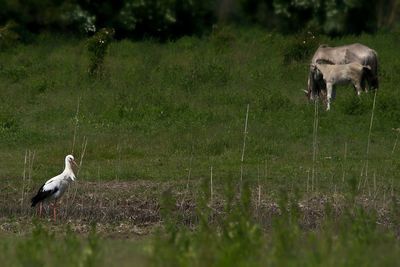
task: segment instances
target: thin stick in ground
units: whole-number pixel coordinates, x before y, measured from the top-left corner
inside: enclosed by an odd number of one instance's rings
[[[186,190],[182,199],[181,204],[180,206],[183,207],[184,202],[186,199],[187,195],[189,192],[189,186],[191,178],[192,166],[194,146],[192,144],[191,154],[189,162],[189,166],[188,173],[187,177]]]
[[[393,162],[394,160],[394,152],[395,152],[398,139],[399,133],[400,133],[400,129],[398,128],[394,130],[398,131],[397,132],[396,137],[396,139],[394,143],[393,148],[391,152],[392,160],[392,166],[394,166]],[[394,180],[392,176],[391,181],[391,188],[392,186],[391,193],[392,198],[394,194]],[[394,172],[393,170],[392,172]]]
[[[79,167],[77,171],[77,176],[78,176],[80,171],[82,167],[83,162],[83,158],[84,158],[87,146],[87,143],[88,141],[86,137],[84,137],[84,140],[82,145],[81,154],[79,165]],[[74,200],[77,193],[77,187],[75,187],[74,198]],[[82,204],[81,206],[83,210],[84,204],[84,200],[82,197]],[[84,189],[82,190],[86,191],[88,190]],[[86,184],[87,186],[87,183]]]
[[[79,125],[79,118],[78,120],[80,105],[80,97],[78,97],[76,113],[75,118],[74,117],[75,121],[74,131],[73,138],[72,149],[71,153],[73,156],[74,152],[75,145],[76,139],[76,137]]]
[[[23,179],[22,184],[22,188],[21,205],[21,214],[23,214],[24,206],[24,201],[25,189],[26,173],[27,157],[28,152],[27,150],[25,151],[24,164],[23,177],[22,177]]]
[[[374,98],[373,103],[371,115],[369,129],[367,144],[366,152],[366,156],[365,173],[365,179],[364,186],[368,179],[369,156],[370,148],[371,134],[373,125],[374,113],[376,101],[377,90],[375,90]]]
[[[257,175],[258,191],[257,189],[258,193],[257,207],[259,210],[261,203],[261,191],[260,176],[260,167],[258,164],[257,169]]]
[[[74,155],[76,141],[79,125],[79,118],[80,102],[81,98],[79,97],[78,96],[77,102],[77,106],[75,115],[74,119],[75,121],[73,137],[72,144],[71,154]],[[66,199],[66,203],[64,211],[64,215],[67,216],[69,207],[69,202],[70,198],[69,194],[69,190],[68,190]]]
[[[31,178],[32,180],[33,166],[35,155],[35,151],[31,152],[29,149],[28,154],[28,181],[30,185]]]
[[[118,143],[116,149],[117,156],[116,154],[117,159],[115,173],[115,178],[117,182],[119,181],[119,177],[121,169],[121,147]]]
[[[269,161],[265,160],[264,173],[264,180],[267,184],[266,185],[267,187],[271,187],[271,183],[268,182],[268,170],[269,172],[268,167],[268,162]]]
[[[360,174],[360,178],[357,190],[359,191],[361,187],[362,179],[364,173],[365,165],[366,164],[363,164]]]
[[[245,154],[246,140],[248,132],[247,131],[248,122],[249,108],[249,104],[247,104],[247,108],[245,121],[244,134],[242,150],[241,161],[241,167],[240,184],[240,188],[242,188],[243,179],[244,159]]]
[[[345,175],[346,169],[345,171],[347,159],[347,142],[345,142],[344,149],[344,157],[342,167],[342,183],[344,183],[345,179]]]
[[[392,176],[391,181],[391,197],[395,196],[394,195],[394,180]]]
[[[210,170],[210,207],[213,203],[213,168],[211,165]]]
[[[400,129],[398,128],[396,129],[392,129],[396,131],[397,131],[396,138],[391,152],[392,154],[393,155],[395,151],[397,144],[400,131]]]
[[[192,167],[193,155],[194,151],[194,147],[192,144],[191,154],[189,164],[188,175],[187,177],[186,190],[189,191],[189,185],[191,178]]]
[[[388,172],[392,174],[392,176],[394,172],[395,173],[393,166],[395,166],[395,159],[394,154],[396,150],[397,146],[398,138],[400,132],[400,128],[393,128],[392,130],[397,132],[395,141],[392,148],[390,158],[391,156],[391,165],[390,163],[391,168],[385,168],[384,174],[383,177],[388,177]],[[393,177],[389,180],[391,180],[391,186],[393,186]],[[393,189],[392,191],[392,196],[393,194]]]
[[[317,147],[317,140],[318,132],[318,111],[319,107],[318,102],[316,99],[314,102],[314,116],[313,135],[313,157],[312,168],[311,187],[311,191],[315,191],[314,190],[316,187],[316,167]]]
[[[78,169],[76,174],[77,178],[82,167],[83,162],[83,158],[84,158],[87,146],[87,143],[88,141],[86,137],[84,137],[84,140],[82,144],[81,151],[80,161],[78,165]],[[67,198],[67,202],[65,212],[65,216],[67,216],[68,212],[67,212],[71,204],[72,205],[74,203],[77,193],[77,186],[74,186],[74,191],[72,199],[70,203],[69,202],[69,198]]]
[[[82,146],[82,150],[80,151],[82,151],[79,164],[79,167],[77,171],[77,174],[78,176],[81,169],[83,162],[83,161],[86,151],[88,140],[85,136],[84,139]]]

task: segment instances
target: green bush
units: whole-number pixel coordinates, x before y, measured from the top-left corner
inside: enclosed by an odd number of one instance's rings
[[[304,62],[310,60],[311,57],[320,44],[320,41],[318,37],[314,35],[314,33],[309,31],[303,32],[295,35],[293,39],[285,44],[284,48],[283,57],[283,64],[289,64],[295,62]]]
[[[115,32],[114,29],[102,28],[104,29],[99,30],[95,35],[88,39],[87,44],[87,48],[89,53],[90,61],[88,72],[90,76],[102,76],[104,69],[104,62],[106,55],[108,51],[108,47],[112,41]]]
[[[379,27],[393,29],[396,25],[396,1],[348,1],[340,0],[334,1],[312,0],[293,1],[287,0],[265,0],[261,1],[247,0],[222,2],[215,0],[163,0],[123,0],[117,1],[105,0],[100,2],[77,0],[7,1],[1,0],[0,23],[4,23],[9,20],[14,20],[26,30],[35,33],[45,31],[49,31],[61,33],[66,32],[76,35],[80,35],[84,32],[93,32],[96,28],[107,27],[112,27],[116,29],[120,37],[131,37],[138,38],[149,37],[165,40],[191,34],[201,35],[211,32],[214,24],[219,23],[231,23],[239,25],[250,24],[260,25],[270,30],[277,30],[284,33],[292,33],[304,29],[313,29],[331,35],[351,33],[373,32]]]
[[[12,47],[17,44],[20,38],[19,34],[17,32],[17,25],[15,22],[11,21],[2,27],[0,27],[0,50],[3,50]]]
[[[129,32],[133,32],[143,30],[142,28],[145,28],[145,32],[150,35],[162,34],[171,28],[176,21],[176,16],[174,8],[175,0],[159,1],[149,1],[127,0],[121,9],[118,17],[124,31]]]
[[[225,48],[229,48],[232,47],[237,40],[237,37],[235,31],[231,28],[233,27],[215,25],[213,28],[212,34],[210,36],[210,40],[217,50],[217,51],[221,52],[225,50]]]

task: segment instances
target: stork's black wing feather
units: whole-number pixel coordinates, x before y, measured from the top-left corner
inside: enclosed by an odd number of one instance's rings
[[[31,199],[31,207],[33,207],[38,203],[44,200],[58,191],[60,189],[57,187],[53,188],[55,189],[49,190],[43,190],[43,188],[45,184],[43,184],[40,189],[39,189],[37,194]]]

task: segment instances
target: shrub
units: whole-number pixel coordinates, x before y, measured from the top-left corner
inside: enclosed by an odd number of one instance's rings
[[[0,50],[3,50],[9,48],[13,46],[19,41],[20,37],[16,30],[17,26],[18,25],[14,22],[11,21],[2,27],[0,27]]]
[[[72,5],[67,7],[64,12],[61,14],[60,19],[65,26],[65,27],[69,28],[73,30],[77,30],[84,33],[94,32],[96,31],[95,20],[96,22],[96,17],[88,12],[89,11],[82,9],[83,8],[79,5]]]
[[[128,32],[132,32],[139,31],[145,29],[145,32],[151,35],[161,34],[168,30],[176,21],[176,17],[174,7],[173,5],[174,1],[145,1],[129,0],[125,1],[124,5],[120,11],[119,16],[119,20],[121,24],[123,29]]]
[[[226,48],[230,47],[236,42],[237,38],[237,37],[232,27],[215,25],[213,28],[212,34],[210,35],[210,39],[214,46],[218,51],[222,51]]]
[[[180,0],[168,0],[164,1],[144,0],[125,0],[118,14],[116,24],[121,32],[127,36],[136,37],[146,37],[150,36],[159,39],[164,40],[168,38],[172,38],[186,34],[200,34],[206,32],[215,21],[214,11],[217,1],[213,0],[202,1]]]
[[[90,63],[88,71],[89,75],[92,76],[101,75],[103,72],[103,66],[106,54],[107,54],[108,48],[113,39],[114,33],[115,33],[114,29],[104,28],[99,30],[95,35],[90,38],[87,43],[87,47],[90,57]]]
[[[319,39],[312,32],[308,31],[306,32],[302,32],[296,35],[295,35],[294,39],[290,41],[284,46],[283,61],[284,64],[289,64],[295,62],[309,60],[313,52],[317,49],[319,45]]]

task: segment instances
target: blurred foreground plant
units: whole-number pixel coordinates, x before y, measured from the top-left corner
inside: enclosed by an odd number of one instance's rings
[[[323,196],[300,196],[298,190],[293,191],[283,187],[278,196],[277,211],[269,217],[269,227],[262,229],[261,225],[255,222],[256,218],[252,211],[254,207],[251,202],[251,187],[244,182],[241,193],[236,192],[232,183],[225,183],[224,201],[212,202],[209,192],[209,184],[205,181],[197,197],[196,210],[195,215],[197,220],[193,228],[185,226],[171,193],[165,195],[162,212],[165,228],[154,240],[152,254],[154,265],[159,266],[395,266],[398,261],[398,254],[400,250],[400,243],[396,238],[395,227],[382,227],[377,223],[379,219],[376,210],[364,206],[358,202],[357,190],[345,197],[343,205],[338,209],[337,203],[334,198],[327,198]],[[316,216],[322,216],[310,222],[308,212],[312,212]],[[217,212],[218,203],[224,203],[224,212]],[[377,256],[373,251],[380,251],[381,255]]]
[[[82,238],[68,227],[63,235],[59,236],[45,229],[44,225],[37,224],[33,230],[31,235],[25,239],[21,240],[16,246],[15,250],[16,260],[19,263],[18,266],[28,266],[32,267],[39,266],[98,266],[99,261],[100,249],[98,238],[95,227],[93,226],[91,231],[86,239]]]
[[[175,213],[174,202],[170,194],[164,197],[163,212],[166,234],[161,233],[156,238],[154,244],[153,257],[155,265],[162,266],[247,266],[256,264],[260,260],[262,245],[262,238],[261,229],[254,221],[250,214],[250,190],[247,185],[243,185],[241,197],[236,197],[233,185],[227,186],[225,210],[224,215],[216,214],[208,188],[208,183],[204,182],[202,188],[199,193],[198,201],[196,205],[196,217],[198,221],[194,231],[179,223],[179,214]]]
[[[318,47],[320,43],[319,37],[310,31],[304,31],[294,35],[294,39],[293,39],[287,43],[284,47],[284,64],[289,64],[295,62],[300,62],[311,59],[312,54]]]

